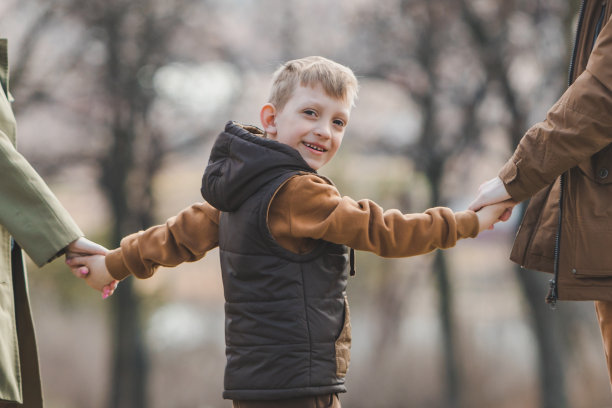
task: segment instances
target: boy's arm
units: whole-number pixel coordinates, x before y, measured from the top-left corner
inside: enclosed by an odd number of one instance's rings
[[[114,279],[121,280],[131,274],[139,278],[147,278],[152,276],[158,266],[176,266],[183,262],[191,262],[200,259],[210,250],[218,246],[218,233],[219,211],[207,203],[200,203],[184,209],[177,215],[167,220],[165,224],[158,225],[125,237],[121,241],[120,248],[111,251],[106,257],[106,266]]]
[[[426,253],[438,248],[448,248],[454,246],[458,239],[477,236],[479,232],[479,223],[477,215],[472,211],[463,211],[455,213],[451,209],[440,207],[429,209],[423,213],[403,214],[397,210],[384,210],[375,203],[369,200],[356,201],[348,197],[341,197],[337,189],[317,176],[299,176],[294,178],[284,186],[277,199],[288,201],[278,205],[286,205],[289,212],[290,232],[294,237],[303,238],[321,239],[340,244],[345,244],[357,250],[365,250],[387,257],[403,257]]]

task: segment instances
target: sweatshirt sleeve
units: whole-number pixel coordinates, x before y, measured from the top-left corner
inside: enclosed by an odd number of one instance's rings
[[[455,213],[450,209],[442,207],[433,208],[422,213],[404,214],[397,210],[384,210],[371,200],[356,201],[349,197],[341,197],[337,189],[319,177],[307,175],[295,177],[283,187],[286,191],[278,198],[288,200],[287,204],[290,234],[297,238],[321,239],[339,244],[344,244],[354,249],[368,251],[384,257],[403,257],[423,254],[438,248],[448,248],[454,246],[459,239],[476,236],[479,230],[478,219],[474,211],[463,211]]]
[[[545,121],[536,124],[528,130],[521,140],[514,153],[498,174],[514,201],[523,201],[554,181],[557,177],[567,170],[587,160],[612,142],[612,65],[612,22],[609,21],[602,30],[589,59],[586,69],[566,91],[555,105],[549,110]]]
[[[106,265],[111,275],[116,279],[121,280],[131,274],[139,278],[147,278],[152,276],[158,266],[174,267],[184,262],[191,262],[201,259],[210,250],[218,246],[218,239],[219,211],[207,203],[199,203],[185,209],[175,216],[169,219],[163,224],[126,236],[121,240],[120,247],[111,251],[106,257]]]

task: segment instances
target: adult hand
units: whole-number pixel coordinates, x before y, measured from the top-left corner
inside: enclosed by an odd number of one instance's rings
[[[83,278],[87,276],[90,270],[84,264],[76,262],[72,262],[73,258],[86,256],[89,255],[106,255],[109,251],[104,247],[83,237],[80,237],[68,245],[66,249],[66,263],[70,268],[73,274],[78,277]]]
[[[488,205],[499,203],[510,199],[511,197],[508,193],[502,181],[498,176],[480,185],[477,196],[467,209],[477,211]],[[511,214],[511,210],[502,216],[506,219],[500,218],[503,221],[507,220]]]
[[[70,258],[81,255],[93,255],[95,254],[104,255],[110,251],[102,246],[85,238],[86,237],[80,237],[74,241],[69,244],[66,249],[66,257]]]

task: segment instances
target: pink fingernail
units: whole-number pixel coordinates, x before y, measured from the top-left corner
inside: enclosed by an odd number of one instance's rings
[[[88,274],[88,270],[85,268],[80,268],[79,271],[82,275],[86,275]]]
[[[109,298],[107,297],[109,296],[108,293],[103,293],[102,296],[103,299]]]

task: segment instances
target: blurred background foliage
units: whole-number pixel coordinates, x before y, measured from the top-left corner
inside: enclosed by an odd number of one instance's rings
[[[310,0],[4,0],[0,6],[1,35],[9,39],[11,86],[19,129],[19,148],[45,178],[90,238],[114,248],[122,236],[161,222],[199,199],[199,185],[213,139],[229,119],[257,125],[259,109],[266,100],[271,73],[284,60],[320,54],[352,67],[361,82],[360,94],[341,152],[321,172],[333,179],[343,195],[372,199],[385,207],[416,213],[438,204],[464,210],[481,182],[495,176],[526,129],[543,116],[565,88],[578,0]],[[592,302],[561,303],[554,312],[544,304],[547,275],[519,269],[507,259],[522,209],[516,209],[511,221],[449,250],[409,259],[382,259],[366,253],[357,254],[357,276],[349,284],[354,335],[352,363],[342,404],[347,407],[600,407],[612,405],[603,353]],[[71,274],[59,259],[40,270],[30,265],[30,285],[42,363],[44,390],[49,408],[230,407],[221,397],[224,361],[222,289],[215,250],[199,262],[161,270],[149,281],[125,280],[111,299],[104,301]]]

